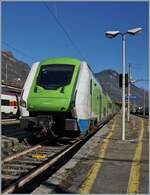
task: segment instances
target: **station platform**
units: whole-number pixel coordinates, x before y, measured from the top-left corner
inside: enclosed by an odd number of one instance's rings
[[[125,140],[122,140],[122,117],[120,112],[116,115],[87,142],[73,157],[72,159],[53,175],[44,182],[32,193],[35,194],[65,193],[90,194],[149,194],[149,129],[148,127],[149,123],[148,119],[142,118],[131,114],[130,121],[126,121],[126,125]]]
[[[131,194],[129,193],[135,194],[140,193],[144,194],[149,192],[149,142],[148,135],[149,137],[148,129],[148,120],[143,118],[138,117],[132,114],[128,123],[126,120],[126,125],[125,140],[122,140],[122,117],[120,112],[114,118],[108,125],[110,129],[109,133],[106,136],[99,146],[98,152],[96,156],[96,160],[90,169],[87,173],[84,180],[79,188],[79,193],[105,194],[117,194],[124,193]]]

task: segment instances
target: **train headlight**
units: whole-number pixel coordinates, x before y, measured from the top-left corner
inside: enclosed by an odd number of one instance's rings
[[[25,107],[26,107],[26,102],[24,100],[20,100],[20,106]]]

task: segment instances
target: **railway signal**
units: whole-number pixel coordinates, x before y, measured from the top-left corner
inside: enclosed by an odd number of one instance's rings
[[[122,76],[122,74],[119,74],[119,86],[121,89],[123,85],[122,84],[122,79],[123,81]],[[128,74],[126,72],[125,77],[125,87],[128,87]]]

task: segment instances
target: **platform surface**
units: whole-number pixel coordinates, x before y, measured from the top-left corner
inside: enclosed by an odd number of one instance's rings
[[[126,121],[126,125],[125,140],[122,140],[122,136],[121,113],[115,116],[111,123],[109,132],[102,142],[99,146],[99,150],[96,156],[96,160],[90,169],[87,173],[86,176],[79,189],[79,193],[89,193],[96,194],[94,193],[104,194],[104,193],[108,194],[129,193],[140,193],[144,194],[149,192],[149,146],[148,148],[149,142],[148,135],[149,137],[148,128],[148,120],[146,119],[131,115],[130,122]]]

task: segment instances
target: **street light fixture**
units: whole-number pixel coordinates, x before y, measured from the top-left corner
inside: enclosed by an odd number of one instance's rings
[[[113,38],[119,34],[121,32],[119,31],[108,31],[104,34],[109,38]]]
[[[122,36],[127,34],[136,35],[142,32],[143,29],[141,28],[134,28],[127,31],[128,32],[123,33],[119,31],[108,31],[105,33],[106,37],[110,38],[114,38],[115,37],[119,34],[122,35]]]
[[[126,38],[125,40],[127,34],[135,35],[141,32],[142,32],[142,28],[133,28],[135,29],[131,29],[124,33],[125,32],[115,31],[107,31],[105,34],[105,35],[107,38],[111,38],[111,39],[117,36],[117,35],[121,35],[122,39],[122,114],[123,112],[122,117],[122,140],[125,140],[125,42]]]
[[[142,32],[142,28],[133,28],[135,29],[131,29],[126,32],[129,34],[134,35],[138,34]]]

